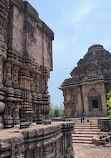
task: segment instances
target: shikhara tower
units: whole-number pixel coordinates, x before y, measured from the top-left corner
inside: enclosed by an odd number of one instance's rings
[[[71,78],[65,80],[61,86],[61,88],[60,88],[63,92],[64,100],[65,116],[70,117],[77,117],[82,115],[83,111],[86,113],[86,116],[107,116],[106,94],[106,93],[110,91],[111,91],[111,55],[108,51],[104,49],[102,45],[97,44],[90,47],[87,52],[83,59],[80,59],[77,65],[77,67],[75,67],[71,73]]]

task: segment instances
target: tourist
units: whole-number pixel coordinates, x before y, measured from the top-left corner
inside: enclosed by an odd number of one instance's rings
[[[85,112],[83,112],[83,116],[82,117],[84,122],[85,118]]]
[[[83,119],[81,116],[81,124],[83,120]]]
[[[83,116],[85,117],[85,112],[83,112]]]
[[[90,121],[90,129],[92,126],[92,121]]]
[[[82,116],[83,122],[85,120],[85,116],[84,115]]]

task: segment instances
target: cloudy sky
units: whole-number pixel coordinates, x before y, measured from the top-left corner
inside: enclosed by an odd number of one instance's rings
[[[62,93],[58,88],[64,80],[65,79],[70,77],[70,73],[77,63],[80,58],[83,58],[89,47],[94,44],[101,44],[103,45],[105,49],[109,50],[111,53],[111,1],[109,0],[28,0],[32,5],[38,12],[41,19],[53,30],[55,35],[55,39],[53,43],[53,72],[51,72],[51,77],[49,81],[49,91],[51,98],[51,103],[55,105],[60,106],[63,102],[63,98]]]

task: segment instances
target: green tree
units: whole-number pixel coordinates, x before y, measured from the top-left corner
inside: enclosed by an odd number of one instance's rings
[[[64,114],[64,110],[62,109],[51,109],[50,112],[50,116],[53,117],[57,117],[65,115]],[[57,113],[57,111],[58,111],[58,112]]]
[[[54,113],[55,117],[58,117],[59,115],[59,110],[57,108]]]
[[[108,100],[107,99],[108,112],[108,117],[111,118],[111,92],[110,92],[108,93],[107,94],[107,98]]]

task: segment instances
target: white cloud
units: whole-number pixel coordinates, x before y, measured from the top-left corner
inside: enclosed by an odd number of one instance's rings
[[[79,2],[74,5],[74,4],[73,2],[71,6],[70,4],[70,7],[66,9],[64,6],[60,7],[60,12],[62,16],[64,22],[70,25],[76,26],[74,25],[77,24],[82,21],[85,20],[83,19],[89,17],[90,14],[93,9],[93,3],[91,1],[85,0],[83,1],[77,1]]]
[[[90,16],[91,10],[92,12],[93,6],[91,5],[85,5],[84,3],[84,5],[80,7],[78,11],[76,16],[74,17],[72,21],[74,26],[76,24],[77,24],[85,19]]]

